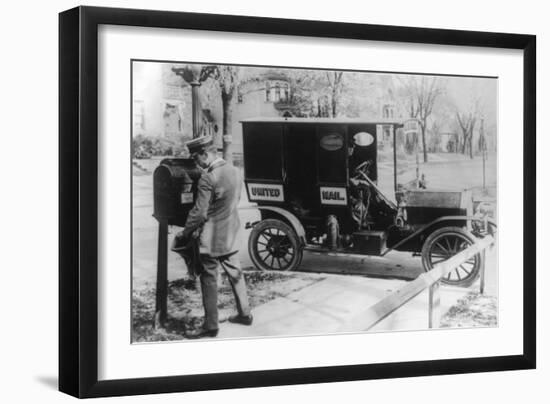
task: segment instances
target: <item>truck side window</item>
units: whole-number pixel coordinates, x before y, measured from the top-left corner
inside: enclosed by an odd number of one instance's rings
[[[320,184],[345,184],[347,180],[347,160],[346,129],[344,125],[320,125],[318,131],[318,160],[319,164],[318,171],[318,179]]]
[[[257,123],[246,124],[244,129],[243,144],[243,153],[247,156],[245,166],[245,175],[247,179],[282,181],[282,155],[280,151],[282,148],[282,125],[278,125]]]

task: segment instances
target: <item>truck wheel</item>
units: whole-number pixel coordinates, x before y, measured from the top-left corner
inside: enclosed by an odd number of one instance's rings
[[[465,230],[459,227],[445,227],[436,230],[428,236],[422,248],[422,263],[425,271],[431,270],[435,265],[448,259],[475,243],[475,237]],[[482,254],[477,254],[454,269],[445,277],[441,279],[442,283],[457,286],[469,287],[478,278],[481,266],[484,265]]]
[[[252,261],[257,268],[263,270],[294,270],[300,265],[303,253],[300,241],[295,231],[290,226],[278,219],[267,219],[261,221],[253,227],[249,238],[248,247],[249,253]]]

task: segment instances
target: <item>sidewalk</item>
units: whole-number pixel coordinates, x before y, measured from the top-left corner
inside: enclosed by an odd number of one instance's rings
[[[287,296],[275,299],[253,310],[254,322],[252,326],[245,326],[224,322],[220,326],[219,338],[231,338],[273,336],[298,336],[336,333],[343,324],[371,305],[402,287],[407,281],[377,279],[355,276],[327,275],[326,279]],[[370,330],[375,331],[416,330],[428,328],[428,293],[426,290]],[[441,290],[441,314],[443,314],[461,298],[479,285],[477,282],[472,288],[463,288],[443,286]]]

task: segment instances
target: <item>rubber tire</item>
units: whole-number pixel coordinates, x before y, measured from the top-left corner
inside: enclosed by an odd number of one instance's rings
[[[251,259],[256,268],[266,271],[273,270],[280,270],[282,269],[269,267],[259,256],[257,249],[258,243],[258,239],[263,230],[268,228],[272,228],[280,230],[288,237],[295,252],[290,263],[283,271],[294,270],[298,268],[301,262],[303,255],[303,248],[296,231],[283,221],[276,219],[265,219],[256,224],[251,231],[248,242],[248,250]]]
[[[421,254],[423,267],[426,272],[432,269],[428,255],[434,241],[442,235],[446,233],[455,234],[466,238],[471,244],[475,244],[476,238],[471,233],[464,229],[459,227],[444,227],[436,230],[428,236],[423,245]],[[480,273],[480,269],[483,267],[484,263],[482,254],[477,254],[473,257],[477,257],[476,261],[478,264],[474,268],[469,276],[460,282],[449,282],[445,277],[440,280],[444,284],[456,286],[467,287],[471,286],[478,278]]]

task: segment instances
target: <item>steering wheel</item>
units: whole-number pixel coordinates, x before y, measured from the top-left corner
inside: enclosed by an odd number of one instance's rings
[[[355,168],[355,172],[357,173],[361,173],[362,172],[366,175],[368,175],[368,169],[371,163],[369,160],[366,161],[360,164]]]

